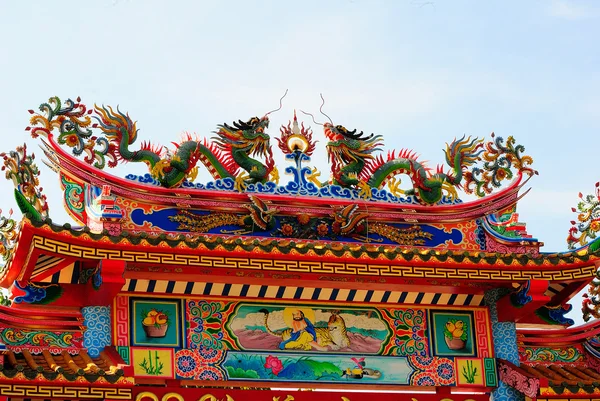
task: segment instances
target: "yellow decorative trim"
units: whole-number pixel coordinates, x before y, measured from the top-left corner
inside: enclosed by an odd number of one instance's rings
[[[284,400],[282,401],[294,401],[295,399],[295,397],[291,395],[288,394]],[[280,401],[280,397],[278,396],[274,396],[273,399],[273,401]],[[342,398],[341,396],[342,401],[351,401],[347,398],[342,396]]]
[[[136,401],[141,401],[145,398],[150,398],[154,401],[159,401],[159,399],[154,393],[147,391],[139,393],[136,397]]]
[[[343,274],[363,276],[380,276],[418,278],[453,279],[497,280],[506,281],[540,280],[561,281],[583,279],[595,277],[596,268],[593,264],[589,266],[563,269],[557,266],[554,270],[505,270],[484,268],[474,269],[446,267],[401,266],[382,264],[332,262],[235,258],[193,254],[179,254],[170,249],[164,252],[146,251],[135,251],[89,247],[48,239],[37,235],[32,238],[32,248],[76,258],[121,260],[132,263],[150,263],[160,265],[175,265],[208,268],[229,268],[233,269],[330,274]]]
[[[159,397],[153,393],[149,391],[144,391],[146,392],[139,393],[134,401],[146,401],[146,398],[149,398],[153,401],[159,401]],[[174,401],[172,400],[181,401],[185,401],[184,397],[179,394],[174,392],[169,392],[171,393],[164,394],[160,400],[161,401]],[[227,395],[225,399],[219,400],[214,395],[210,394],[206,394],[197,401],[235,401],[231,396]]]
[[[197,401],[221,401],[211,394],[207,394],[203,396]],[[230,396],[227,393],[226,395],[226,401],[234,401],[234,399]],[[164,401],[164,398],[163,399]]]
[[[132,400],[132,388],[92,387],[79,387],[36,385],[29,385],[14,383],[16,384],[0,384],[0,395],[11,397],[46,398],[59,399],[67,398],[86,399],[97,399],[102,400],[107,398],[117,400]]]
[[[181,401],[185,401],[184,397],[178,394],[178,393],[171,392],[169,393],[168,393],[163,396],[161,401],[169,401],[174,400]]]

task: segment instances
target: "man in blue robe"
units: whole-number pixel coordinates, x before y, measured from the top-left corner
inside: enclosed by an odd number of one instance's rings
[[[292,311],[293,322],[292,323],[290,338],[281,342],[279,346],[280,349],[296,349],[311,350],[313,346],[317,346],[317,336],[315,328],[312,322],[307,318],[301,310]]]

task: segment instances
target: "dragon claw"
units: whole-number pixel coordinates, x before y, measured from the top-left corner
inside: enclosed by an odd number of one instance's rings
[[[372,197],[372,190],[370,186],[365,182],[361,180],[358,184],[359,190],[359,197],[361,197],[367,199],[371,199]]]
[[[455,186],[450,183],[446,181],[445,180],[442,184],[442,191],[446,191],[448,198],[452,201],[453,201],[459,198],[458,193]]]
[[[269,180],[273,182],[277,185],[279,184],[280,177],[278,169],[275,167],[273,167],[273,168],[269,175]]]
[[[196,166],[193,168],[187,173],[186,178],[188,181],[192,182],[196,179],[199,170],[197,166]]]
[[[397,177],[392,177],[388,182],[388,187],[393,196],[400,197],[405,194],[405,191],[400,188],[401,180],[396,178]]]
[[[246,180],[250,177],[249,176],[246,172],[241,172],[235,179],[234,189],[239,192],[244,192],[247,186]]]
[[[161,159],[153,166],[151,170],[151,174],[155,179],[159,179],[163,177],[165,173],[165,169],[170,165],[170,161],[166,159]]]
[[[321,188],[322,187],[322,183],[318,180],[318,178],[321,174],[315,166],[314,168],[312,168],[310,173],[306,176],[307,179],[314,184],[317,188]]]

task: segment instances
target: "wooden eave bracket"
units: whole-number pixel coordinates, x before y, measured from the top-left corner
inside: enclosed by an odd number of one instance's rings
[[[537,309],[549,303],[552,298],[544,294],[548,291],[549,282],[546,280],[529,280],[521,285],[516,291],[506,295],[497,302],[498,318],[498,322],[504,322],[511,321],[518,322],[523,320],[529,316],[534,314]]]
[[[122,289],[125,283],[124,273],[126,268],[126,262],[122,261],[105,259],[100,261],[98,266],[100,276],[102,281],[99,290],[92,289],[90,294],[89,287],[87,297],[91,299],[86,303],[89,305],[110,305],[116,296]],[[91,282],[87,284],[91,287]]]
[[[98,262],[94,276],[100,277],[92,277],[85,283],[79,283],[73,284],[69,283],[51,284],[46,285],[49,287],[56,286],[60,287],[61,294],[59,298],[51,301],[50,306],[71,307],[79,307],[99,305],[110,305],[116,296],[122,289],[125,283],[124,273],[126,266],[126,261],[105,260]],[[17,283],[15,282],[11,287],[11,293],[23,293],[21,289],[12,290]],[[33,284],[26,282],[20,284],[23,286],[28,286]],[[21,307],[29,307],[26,300]]]

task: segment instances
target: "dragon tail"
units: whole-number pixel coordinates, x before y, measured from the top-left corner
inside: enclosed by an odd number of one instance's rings
[[[483,146],[483,139],[473,138],[463,136],[462,138],[456,139],[450,144],[446,144],[445,156],[447,164],[453,169],[454,175],[452,184],[456,185],[461,181],[463,173],[463,169],[475,164],[480,158],[481,153],[484,151]]]
[[[263,313],[264,315],[264,326],[268,333],[275,336],[281,337],[281,334],[273,331],[270,328],[268,324],[269,311],[268,310],[263,308],[258,311],[259,313]]]
[[[109,140],[116,142],[121,142],[124,138],[127,142],[127,146],[133,144],[137,138],[137,132],[136,123],[131,120],[128,114],[123,114],[117,106],[117,112],[115,112],[111,106],[107,106],[107,107],[95,105],[95,110],[99,117],[95,117],[101,129]]]
[[[95,105],[97,125],[103,132],[106,138],[115,145],[115,148],[118,158],[124,161],[129,161],[133,162],[140,161],[147,161],[153,168],[161,158],[162,149],[148,142],[142,142],[140,150],[132,152],[128,147],[136,141],[138,130],[136,124],[128,115],[121,112],[118,107],[116,113],[111,106],[101,106]]]

